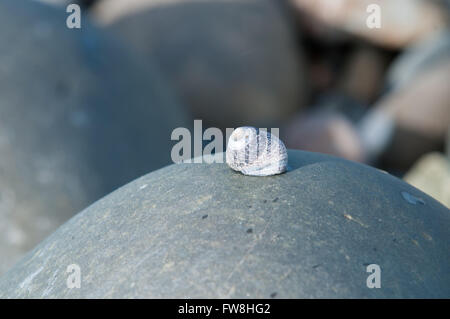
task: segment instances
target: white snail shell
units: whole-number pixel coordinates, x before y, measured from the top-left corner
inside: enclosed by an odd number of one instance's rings
[[[264,130],[259,130],[253,127],[239,127],[233,131],[229,139],[226,152],[226,162],[232,169],[240,172],[245,175],[262,176],[266,176],[279,174],[285,172],[287,168],[288,157],[286,147],[280,139]]]

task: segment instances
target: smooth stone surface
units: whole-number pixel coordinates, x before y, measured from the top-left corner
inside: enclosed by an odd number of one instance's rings
[[[0,274],[70,217],[113,190],[146,173],[171,163],[170,155],[171,147],[170,134],[174,128],[190,124],[179,103],[163,82],[155,69],[144,67],[118,43],[113,42],[104,34],[91,26],[83,16],[81,30],[71,30],[66,27],[67,14],[64,7],[54,8],[31,1],[1,0],[0,5],[0,114]]]
[[[272,177],[249,177],[233,171],[225,164],[184,164],[172,165],[141,177],[104,198],[77,215],[40,244],[0,280],[0,297],[66,298],[129,297],[164,298],[247,298],[343,297],[383,298],[400,297],[448,297],[450,293],[449,261],[450,223],[449,210],[422,192],[394,177],[377,169],[316,153],[289,151],[290,172]],[[373,263],[381,265],[381,289],[368,289],[366,266]],[[65,271],[70,264],[79,264],[81,271],[81,288],[67,289],[66,282],[70,274]],[[402,191],[421,199],[425,204],[414,205],[403,199]]]
[[[151,57],[157,60],[163,72],[178,90],[195,117],[204,120],[205,125],[222,128],[249,125],[257,127],[278,127],[273,125],[287,119],[304,105],[308,92],[308,84],[301,51],[296,41],[295,28],[287,10],[278,1],[264,0],[165,0],[135,0],[131,1],[107,0],[96,3],[92,9],[94,17],[131,47],[146,57]]]

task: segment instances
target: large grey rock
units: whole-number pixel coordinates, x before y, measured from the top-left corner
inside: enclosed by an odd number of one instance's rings
[[[296,36],[289,16],[278,1],[266,0],[135,0],[131,1],[113,0],[98,1],[93,8],[94,16],[111,31],[144,56],[156,59],[164,72],[181,94],[196,118],[204,119],[206,125],[223,128],[250,125],[258,127],[278,127],[273,124],[287,119],[305,104],[308,88],[308,84],[302,60],[301,50],[297,47]]]
[[[74,217],[34,249],[0,280],[0,297],[57,297],[61,298],[84,297],[187,297],[191,298],[242,297],[262,298],[325,297],[450,297],[449,257],[450,223],[449,210],[417,189],[388,174],[366,166],[324,155],[299,151],[289,151],[290,172],[272,177],[250,177],[234,172],[224,164],[181,164],[169,166],[142,177],[112,193]],[[366,266],[373,263],[381,266],[381,288],[366,288]],[[81,271],[81,288],[68,289],[66,283],[69,275],[66,271],[70,264],[77,264]]]
[[[67,29],[65,8],[50,8],[34,1],[0,1],[0,127],[0,274],[62,223],[94,201],[141,175],[170,163],[170,133],[176,127],[186,125],[186,117],[182,108],[163,83],[156,70],[143,68],[120,44],[108,40],[106,36],[89,25],[88,21],[83,17],[81,30]]]

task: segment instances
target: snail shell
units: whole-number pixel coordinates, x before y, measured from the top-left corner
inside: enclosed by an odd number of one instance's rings
[[[232,169],[240,172],[245,175],[262,176],[266,176],[278,174],[285,172],[287,168],[288,157],[286,148],[282,141],[275,136],[264,130],[265,131],[252,127],[239,127],[233,131],[229,139],[226,154],[226,162]]]

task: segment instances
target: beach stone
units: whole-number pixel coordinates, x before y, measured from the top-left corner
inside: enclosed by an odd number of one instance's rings
[[[79,2],[80,1],[62,0],[32,0],[34,1],[41,2],[48,5],[59,6],[66,6],[71,3],[78,4]]]
[[[164,73],[177,89],[190,108],[195,118],[202,119],[205,125],[222,128],[250,125],[257,127],[269,127],[287,119],[304,106],[308,93],[308,81],[304,70],[302,52],[297,45],[295,29],[288,13],[282,4],[268,0],[216,0],[212,1],[172,0],[168,1],[154,0],[136,0],[130,1],[108,0],[96,2],[92,10],[94,18],[108,30],[119,37],[145,57],[155,57]]]
[[[450,208],[450,159],[438,152],[434,152],[425,155],[420,158],[407,173],[402,179],[433,197],[447,207]]]
[[[0,53],[0,161],[0,273],[4,272],[25,253],[77,212],[122,185],[148,172],[171,163],[170,155],[171,147],[170,134],[175,127],[187,125],[187,117],[181,105],[153,68],[142,66],[120,43],[113,41],[89,24],[88,19],[82,18],[82,29],[67,29],[65,8],[52,7],[33,1],[0,1],[0,38],[2,42]]]
[[[421,1],[399,0],[395,1],[381,0],[362,0],[358,1],[348,0],[337,1],[333,0],[288,0],[298,12],[300,16],[304,15],[315,19],[331,28],[343,31],[389,49],[401,49],[414,44],[424,39],[431,33],[439,29],[446,29],[448,22],[448,10],[442,1]],[[374,12],[370,5],[377,5],[382,16],[379,28],[368,27],[367,21],[371,21],[370,14]]]
[[[233,171],[225,164],[174,164],[139,178],[100,200],[71,219],[29,253],[11,270],[0,279],[0,298],[313,298],[320,297],[359,298],[444,298],[450,295],[449,260],[450,218],[449,210],[430,197],[408,184],[377,169],[322,154],[289,150],[290,170],[284,174],[267,177],[249,177]],[[366,284],[369,274],[366,267],[375,263],[381,267],[380,288],[369,289]],[[68,266],[80,268],[80,288],[68,289],[67,282],[75,273]]]
[[[405,49],[393,62],[388,71],[386,81],[386,88],[393,91],[402,89],[415,82],[416,79],[433,67],[439,67],[443,64],[450,58],[450,30],[446,29],[435,31],[419,42]]]
[[[428,153],[442,151],[450,124],[450,93],[448,89],[448,84],[450,80],[450,55],[447,59],[441,60],[438,64],[431,66],[406,86],[392,92],[381,98],[377,103],[377,108],[391,115],[395,122],[393,135],[381,158],[382,164],[391,169],[406,172],[422,156]]]

